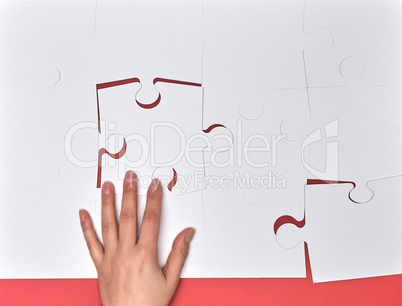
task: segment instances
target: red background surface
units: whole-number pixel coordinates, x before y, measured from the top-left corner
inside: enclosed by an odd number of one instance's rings
[[[340,305],[402,305],[402,275],[380,277],[316,284],[312,283],[309,263],[307,258],[307,278],[301,279],[182,279],[171,303],[172,306],[229,305]],[[81,280],[73,279],[71,280],[0,280],[0,305],[90,305],[101,305],[97,283],[97,279],[87,279]]]

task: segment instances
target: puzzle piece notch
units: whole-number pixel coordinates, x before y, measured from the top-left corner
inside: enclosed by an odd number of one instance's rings
[[[355,182],[349,181],[334,181],[328,180],[312,179],[308,179],[307,181],[307,185],[323,185],[327,184],[335,187],[340,184],[350,184],[354,187],[349,191],[348,196],[349,200],[354,203],[359,204],[363,204],[369,202],[374,196],[374,191],[369,186],[369,182],[367,182],[366,186],[368,190],[369,194],[369,196],[368,200],[360,202],[355,201],[354,199],[356,196],[356,194],[364,195],[361,191],[362,190],[361,188],[357,188],[357,184]]]
[[[358,204],[363,204],[368,203],[372,200],[375,195],[373,190],[369,187],[367,182],[358,182],[357,183],[353,189],[349,192],[348,197],[351,201],[352,202]]]
[[[268,201],[269,199],[269,192],[268,188],[258,187],[260,188],[248,188],[244,190],[243,191],[243,196],[246,202],[250,203],[251,205],[255,205],[257,206],[262,205]]]
[[[334,44],[334,40],[333,36],[329,30],[324,28],[317,28],[310,32],[306,32],[304,28],[304,23],[303,25],[303,32],[306,36],[305,38],[307,42],[306,46],[303,50],[303,60],[304,62],[305,52],[311,50],[316,53],[320,54],[324,54],[330,51],[332,48]]]
[[[95,50],[92,52],[96,55],[94,56],[99,56],[101,55],[108,58],[116,58],[119,56],[122,51],[122,42],[121,38],[117,35],[113,33],[109,32],[105,32],[103,35],[97,36],[96,35],[95,43],[96,41]]]
[[[59,70],[55,67],[49,66],[45,67],[38,68],[36,72],[37,90],[47,91],[48,90],[55,90],[56,88],[57,83],[59,82],[61,78],[61,74]]]
[[[301,241],[306,241],[309,249],[312,272],[314,282],[320,282],[387,275],[398,274],[402,272],[401,256],[402,252],[402,246],[399,240],[402,230],[399,220],[402,213],[400,206],[402,197],[399,191],[402,177],[394,177],[370,181],[369,185],[376,192],[373,200],[363,205],[357,205],[347,199],[346,195],[352,186],[347,184],[334,187],[329,185],[313,186],[306,186],[306,209],[305,226],[298,230],[295,225],[288,223],[281,226],[276,233],[279,244],[288,248],[298,245]]]
[[[238,106],[238,110],[239,114],[243,119],[248,120],[256,120],[261,117],[264,111],[264,105],[263,101],[260,97],[260,92],[258,92],[255,97],[254,95],[256,94],[250,93],[243,93]],[[244,94],[248,96],[250,95],[254,98],[251,98],[251,100],[243,98]]]
[[[141,77],[140,79],[140,83],[141,87],[140,88],[137,92],[135,96],[137,103],[141,103],[143,105],[149,105],[151,106],[159,104],[159,103],[161,99],[161,95],[154,85],[155,85],[155,78],[151,77]]]
[[[96,85],[97,95],[97,104],[99,109],[99,90],[103,89],[112,88],[118,86],[126,85],[131,84],[135,84],[139,88],[134,88],[133,93],[135,100],[139,107],[146,109],[150,109],[154,108],[159,105],[162,100],[162,93],[157,89],[155,85],[159,83],[176,84],[176,85],[189,86],[201,87],[202,85],[198,83],[176,80],[156,77],[152,79],[146,80],[143,83],[140,78],[136,77],[127,79],[102,83]],[[152,86],[146,86],[152,83]],[[149,99],[150,96],[153,97]]]
[[[356,56],[349,56],[344,58],[340,64],[339,70],[342,77],[344,78],[345,82],[344,86],[353,87],[357,87],[362,86],[361,81],[364,76],[366,72],[366,66],[363,60]]]

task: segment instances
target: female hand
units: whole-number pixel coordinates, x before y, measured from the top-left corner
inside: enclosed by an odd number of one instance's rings
[[[158,263],[158,252],[157,248],[161,214],[162,187],[157,179],[153,180],[148,189],[146,206],[138,239],[137,238],[137,177],[134,172],[128,171],[125,176],[123,187],[123,196],[119,224],[116,219],[115,198],[115,191],[112,182],[105,182],[102,187],[102,228],[103,246],[99,240],[94,229],[89,213],[83,209],[79,212],[82,229],[92,259],[97,270],[101,298],[103,305],[168,305],[179,283],[180,275],[189,251],[190,244],[195,232],[193,228],[187,228],[177,235],[173,243],[171,252],[164,267],[160,267]]]

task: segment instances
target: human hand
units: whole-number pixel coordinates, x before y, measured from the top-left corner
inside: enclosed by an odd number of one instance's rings
[[[185,229],[175,238],[165,266],[161,268],[158,263],[158,252],[157,248],[161,214],[162,187],[157,179],[153,180],[148,189],[146,206],[140,231],[137,240],[137,177],[134,172],[128,171],[125,176],[123,187],[123,194],[119,224],[116,219],[115,198],[115,190],[112,182],[105,182],[102,187],[102,227],[103,247],[99,240],[94,229],[92,221],[88,212],[84,210],[79,211],[82,230],[92,259],[97,270],[100,294],[103,305],[107,306],[125,305],[168,305],[179,283],[180,275],[189,251],[190,244],[195,232],[192,228]]]

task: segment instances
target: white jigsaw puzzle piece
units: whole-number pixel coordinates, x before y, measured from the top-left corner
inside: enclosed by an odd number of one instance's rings
[[[58,90],[53,88],[59,77],[59,71],[52,67],[44,69],[44,74],[38,74],[40,80],[43,75],[42,89],[33,91],[0,87],[1,103],[0,121],[2,146],[0,150],[2,175],[0,177],[0,186],[35,184],[36,180],[30,173],[31,168],[42,162],[49,162],[57,166],[60,172],[53,183],[62,185],[96,187],[98,144],[99,139],[97,131],[97,118],[95,89],[91,86],[67,90]],[[53,79],[47,79],[49,75],[53,75]]]
[[[123,1],[97,0],[97,16],[96,33],[101,34],[111,31],[120,37],[122,41],[122,50],[118,57],[114,58],[98,57],[96,63],[96,71],[97,83],[136,77],[141,81],[141,88],[135,97],[143,104],[150,104],[158,99],[159,92],[154,85],[155,78],[166,78],[176,80],[201,83],[202,55],[202,44],[196,43],[187,45],[177,42],[174,38],[173,32],[177,25],[201,21],[201,2],[197,0],[168,2],[160,1],[145,1],[141,0],[129,1]]]
[[[327,184],[306,186],[306,205],[305,226],[299,229],[294,224],[286,224],[280,227],[277,233],[278,242],[285,247],[293,247],[301,241],[307,241],[314,283],[398,274],[402,274],[402,244],[400,238],[402,234],[402,226],[400,221],[402,217],[402,195],[400,188],[402,181],[402,176],[371,181],[369,185],[374,191],[374,197],[369,203],[357,204],[349,200],[347,196],[353,185],[348,184],[342,184],[335,187]]]
[[[41,164],[34,169],[35,175],[38,179],[37,184],[26,186],[18,186],[0,187],[1,207],[2,217],[0,235],[0,241],[2,248],[0,255],[0,279],[13,279],[22,278],[26,279],[39,278],[43,279],[62,278],[97,278],[97,273],[88,251],[81,229],[78,211],[82,208],[87,210],[91,215],[99,236],[100,232],[100,216],[94,213],[95,188],[64,186],[56,185],[52,183],[51,177],[56,177],[59,172],[57,168],[49,164]]]
[[[289,250],[284,249],[277,243],[274,231],[274,226],[276,219],[288,211],[299,217],[303,216],[303,196],[305,180],[301,179],[281,179],[270,176],[269,170],[258,172],[247,172],[245,168],[229,166],[222,168],[212,166],[206,169],[207,173],[206,180],[207,186],[204,192],[205,224],[204,259],[204,277],[305,277],[306,272],[302,246]],[[254,203],[250,203],[250,196]],[[260,196],[264,196],[261,202]]]
[[[305,48],[312,48],[319,52],[324,52],[332,47],[332,36],[328,31],[321,29],[307,33],[303,31],[303,16],[304,2],[299,0],[293,1],[221,1],[205,0],[203,4],[203,14],[204,18],[202,40],[204,44],[203,79],[203,85],[214,86],[230,89],[240,90],[240,110],[243,116],[248,119],[255,119],[263,112],[262,102],[259,96],[259,91],[263,89],[306,88],[306,83],[303,56]]]
[[[341,71],[348,84],[343,87],[321,88],[309,88],[311,115],[310,121],[301,125],[295,123],[294,118],[283,121],[282,132],[288,134],[293,132],[306,135],[303,146],[310,147],[308,163],[313,166],[308,169],[312,177],[325,180],[344,181],[353,181],[356,185],[350,195],[353,200],[360,203],[370,200],[374,192],[367,187],[367,182],[374,179],[402,174],[402,143],[397,140],[402,138],[402,127],[400,117],[402,110],[400,102],[402,98],[402,86],[381,86],[367,87],[359,85],[359,80],[363,73],[363,64],[357,57],[347,57],[341,65]],[[334,170],[326,171],[325,167]],[[360,64],[360,69],[355,68]]]
[[[227,160],[219,163],[231,161],[244,170],[252,173],[261,169],[268,169],[272,172],[276,172],[276,175],[294,178],[307,178],[308,172],[304,164],[308,162],[308,146],[303,151],[302,141],[294,142],[287,141],[286,136],[279,131],[282,120],[288,116],[309,116],[309,109],[306,89],[288,89],[259,91],[259,95],[263,104],[263,112],[256,120],[246,120],[239,113],[239,98],[236,91],[206,86],[204,90],[204,121],[207,126],[218,120],[233,133],[233,145],[227,151]]]
[[[325,53],[319,54],[309,50],[305,53],[306,63],[306,73],[309,87],[343,86],[345,81],[339,72],[339,65],[345,57],[353,55],[361,58],[365,63],[365,74],[361,81],[362,85],[402,85],[402,61],[400,56],[402,48],[402,43],[400,39],[402,32],[402,3],[398,0],[383,1],[377,0],[368,1],[350,0],[333,1],[329,0],[305,0],[306,4],[304,23],[304,28],[307,32],[324,28],[332,33],[334,41],[332,49]]]
[[[31,1],[21,0],[13,1],[7,0],[1,2],[0,12],[1,26],[0,24],[2,50],[0,54],[0,60],[2,67],[0,77],[0,85],[14,88],[37,89],[36,78],[36,70],[45,66],[55,66],[61,71],[61,78],[57,85],[59,89],[73,88],[74,87],[95,84],[95,57],[97,53],[101,52],[110,56],[116,56],[120,51],[121,45],[118,38],[109,35],[105,40],[109,43],[106,49],[100,45],[100,41],[94,35],[96,0],[90,0],[81,2],[73,1],[59,1],[39,0]]]

